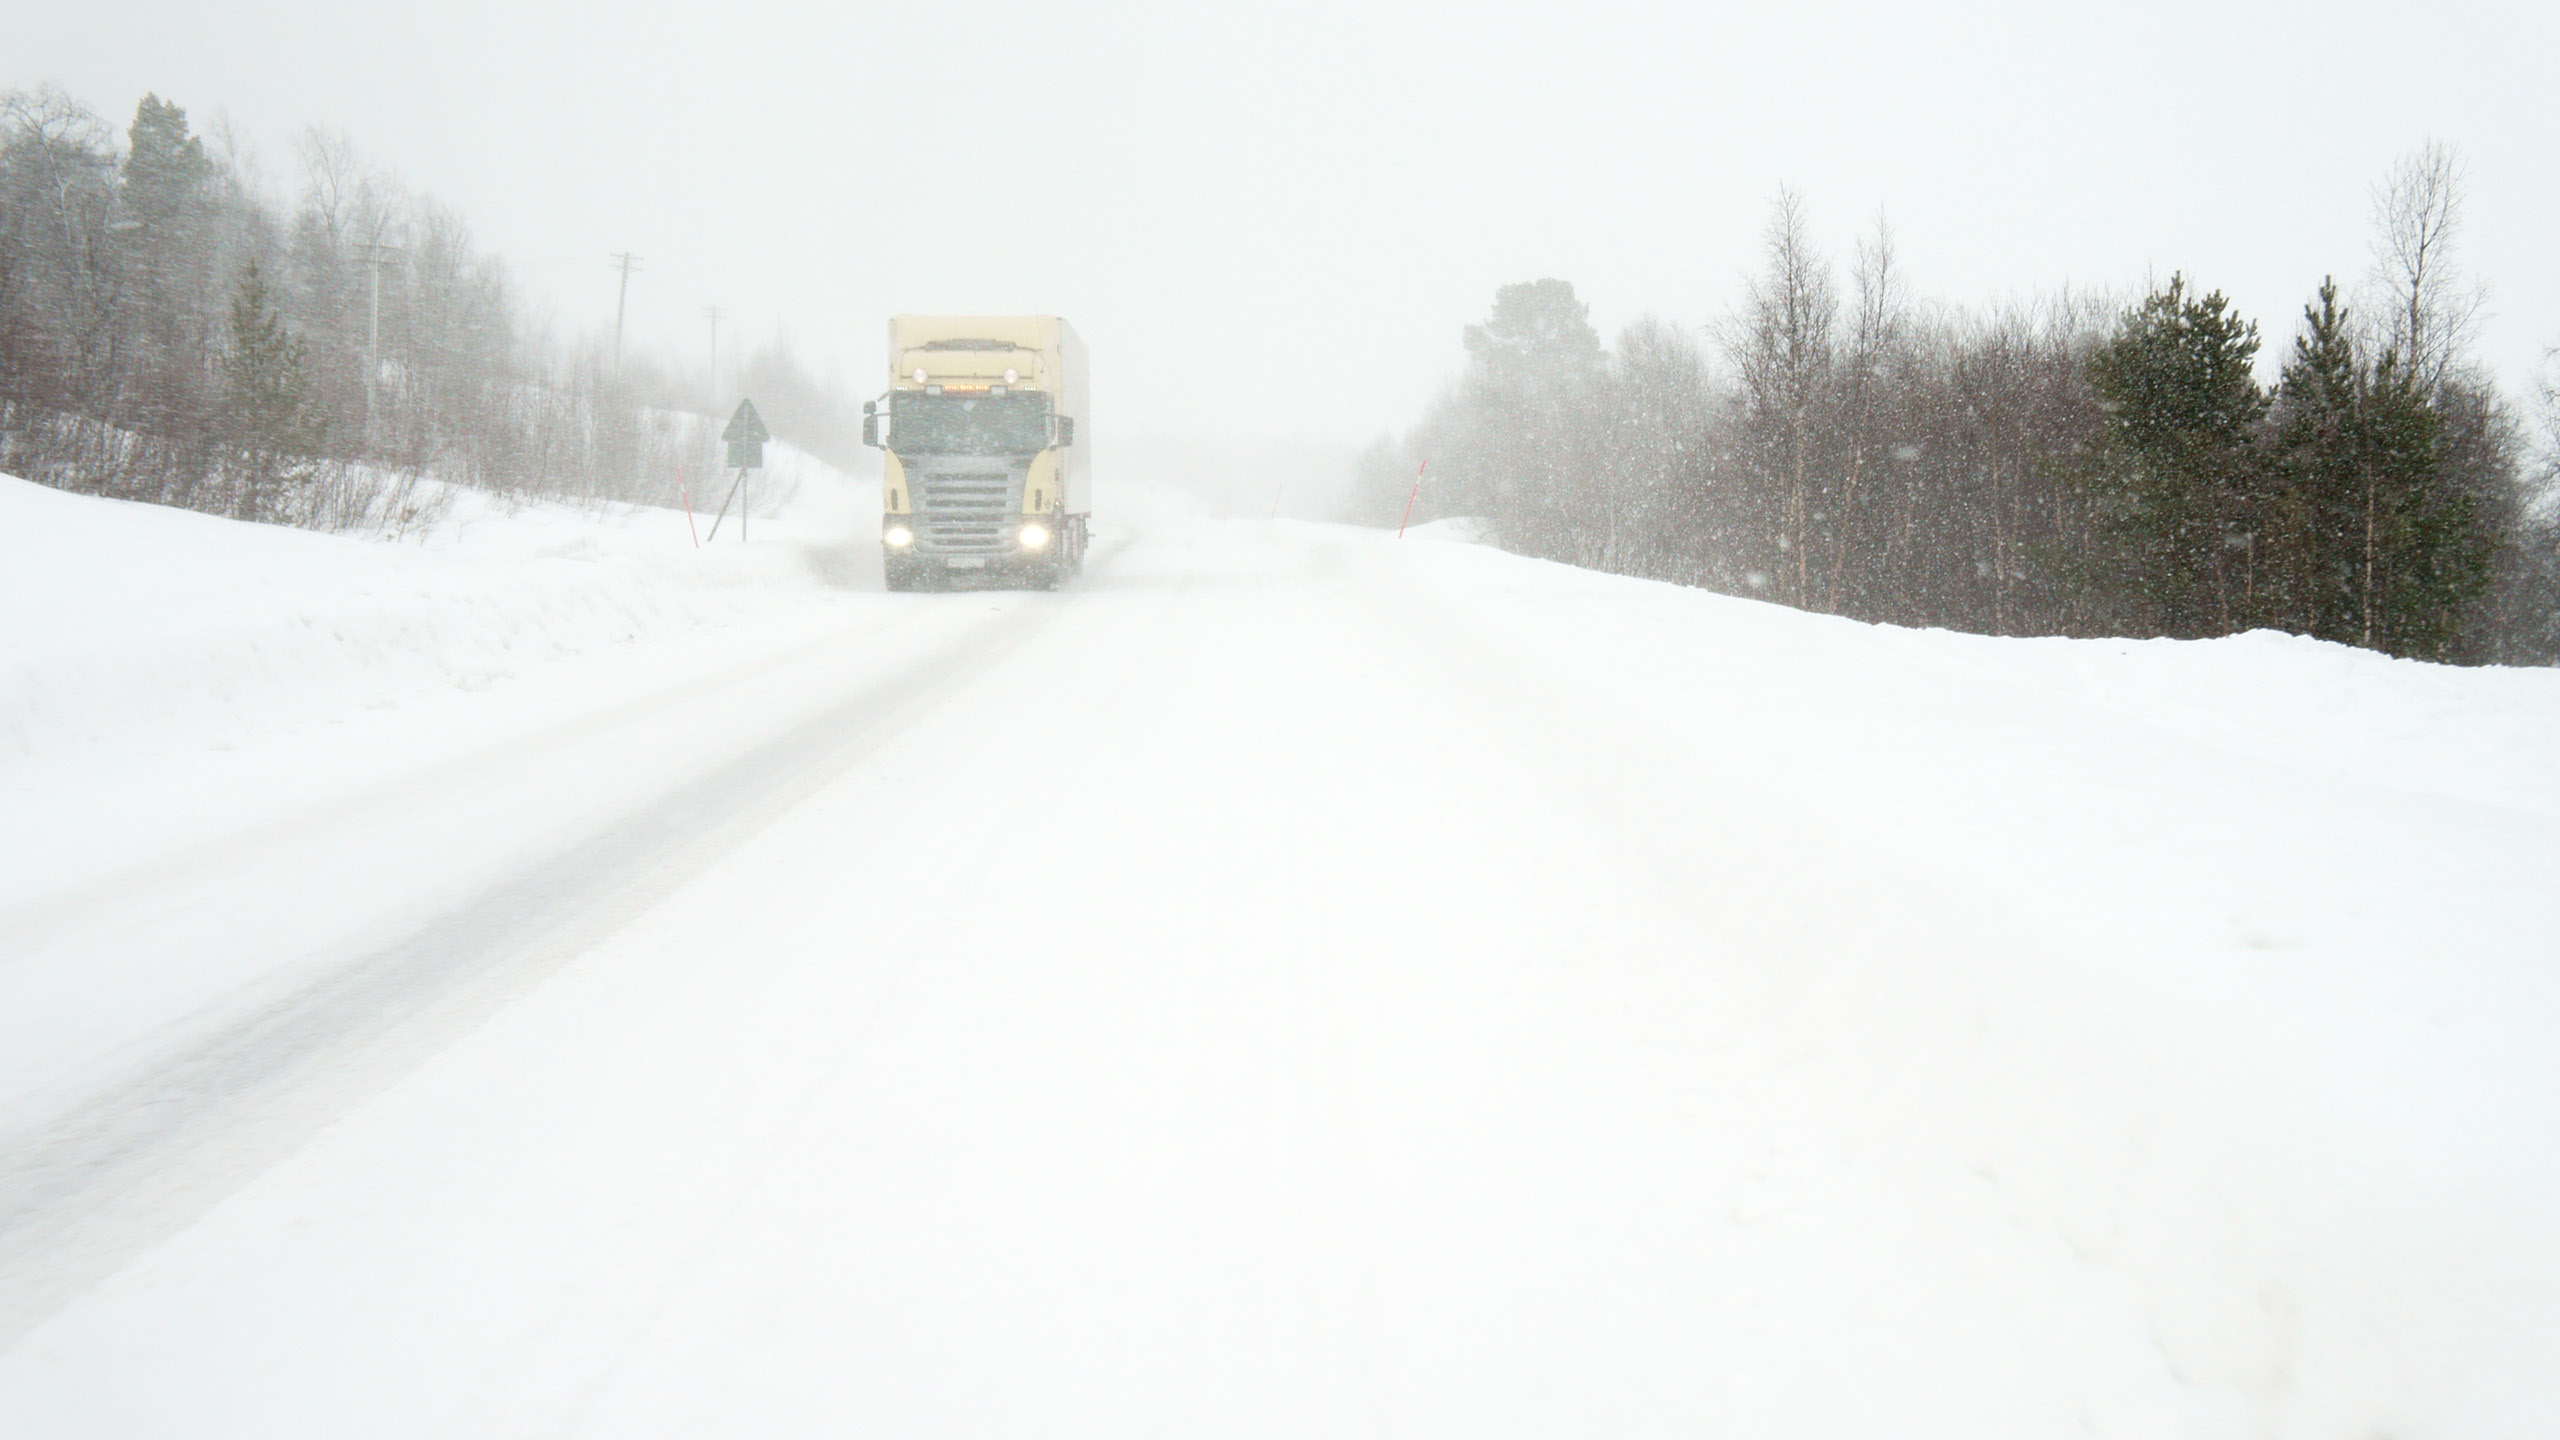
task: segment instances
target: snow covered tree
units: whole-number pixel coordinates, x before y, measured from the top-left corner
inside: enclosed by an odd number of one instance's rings
[[[2444,370],[2431,386],[2398,351],[2361,355],[2334,281],[2323,284],[2276,391],[2273,493],[2268,506],[2258,622],[2349,644],[2440,660],[2456,656],[2476,603],[2485,592],[2515,483],[2512,448],[2496,406]]]
[[[2360,553],[2354,576],[2358,616],[2358,644],[2432,656],[2446,641],[2444,608],[2462,582],[2450,543],[2470,516],[2466,497],[2438,494],[2438,439],[2442,428],[2413,371],[2386,352],[2365,379],[2359,407],[2355,456],[2360,518]]]
[[[2489,588],[2505,498],[2513,492],[2513,468],[2500,433],[2505,425],[2492,398],[2455,382],[2426,385],[2417,371],[2389,352],[2377,359],[2365,386],[2360,418],[2363,553],[2357,579],[2362,645],[2433,661],[2459,659],[2475,606]]]
[[[2492,663],[2546,665],[2560,663],[2560,346],[2547,351],[2528,404],[2530,436],[2517,436],[2517,474],[2490,593],[2485,602],[2485,642],[2479,657]]]
[[[1570,559],[1592,433],[1587,402],[1604,363],[1597,333],[1570,282],[1551,278],[1500,287],[1486,323],[1466,327],[1463,340],[1471,362],[1451,419],[1443,495],[1452,503],[1434,509],[1490,515],[1505,547],[1546,558]]]
[[[119,280],[108,260],[117,182],[111,132],[94,113],[57,88],[0,93],[0,388],[0,397],[49,410],[102,409],[114,401]]]
[[[1876,421],[1893,378],[1887,370],[1900,349],[1906,323],[1901,282],[1891,230],[1879,214],[1872,239],[1860,242],[1856,252],[1853,332],[1840,377],[1841,425],[1846,442],[1844,472],[1832,522],[1832,555],[1820,608],[1836,613],[1863,608],[1854,601],[1869,579],[1868,568],[1883,548],[1884,538],[1860,511],[1863,485],[1876,459]],[[1859,570],[1851,572],[1852,548],[1858,550]]]
[[[2089,375],[2105,414],[2086,478],[2098,506],[2102,533],[2092,575],[2126,605],[2125,619],[2159,633],[2187,637],[2228,633],[2246,602],[2248,552],[2261,493],[2262,460],[2254,439],[2269,404],[2251,370],[2259,343],[2256,326],[2237,315],[2219,291],[2193,298],[2180,274],[2168,284],[2125,315],[2114,337],[2090,359]]]
[[[128,133],[130,147],[123,168],[126,203],[138,218],[149,224],[174,217],[210,174],[211,168],[200,138],[190,135],[185,109],[147,93],[137,106],[136,117]]]
[[[328,415],[315,400],[302,344],[286,327],[256,262],[246,266],[231,309],[232,344],[221,365],[224,382],[223,423],[239,470],[232,492],[232,513],[250,519],[278,519],[284,512],[287,487],[307,473],[308,461],[319,453],[328,425]]]
[[[1819,495],[1834,468],[1823,451],[1834,430],[1829,412],[1835,384],[1837,297],[1829,264],[1813,246],[1802,200],[1793,190],[1780,188],[1765,233],[1767,269],[1749,283],[1743,307],[1725,326],[1725,351],[1741,384],[1743,410],[1740,454],[1753,511],[1751,541],[1741,567],[1783,603],[1804,605],[1812,595],[1810,563],[1817,517],[1828,513],[1828,498]]]
[[[1570,281],[1548,278],[1500,287],[1486,323],[1465,327],[1465,350],[1486,369],[1488,377],[1500,383],[1559,389],[1588,379],[1601,363],[1600,339],[1588,320],[1589,305],[1579,300]]]
[[[2333,279],[2324,281],[2280,378],[2272,410],[2276,426],[2273,483],[2262,536],[2255,614],[2260,623],[2346,643],[2358,643],[2362,630],[2357,580],[2363,507],[2363,368]]]
[[[1705,357],[1691,331],[1645,316],[1621,332],[1595,400],[1600,432],[1576,526],[1576,563],[1616,573],[1654,575],[1729,588],[1733,577],[1717,568],[1728,549],[1716,443],[1716,393],[1710,385]]]
[[[120,391],[114,414],[118,421],[153,434],[174,435],[198,428],[210,397],[205,394],[203,356],[216,340],[222,289],[210,264],[221,242],[208,187],[215,171],[200,139],[190,134],[185,109],[147,93],[138,105],[123,166],[116,224],[110,226],[130,296],[120,308]]]

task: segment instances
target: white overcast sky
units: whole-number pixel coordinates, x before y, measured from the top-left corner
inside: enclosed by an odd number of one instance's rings
[[[2396,156],[2439,138],[2470,163],[2465,263],[2493,292],[2481,352],[2513,391],[2560,335],[2560,4],[1955,4],[1542,5],[1248,4],[545,5],[537,0],[452,0],[400,6],[331,0],[10,0],[0,86],[55,81],[123,126],[145,89],[179,102],[201,126],[227,112],[281,193],[294,183],[290,136],[311,121],[345,129],[369,156],[465,214],[532,304],[569,330],[611,324],[614,250],[645,257],[630,298],[634,342],[700,362],[707,304],[725,308],[723,343],[786,332],[805,355],[842,364],[868,389],[891,311],[1058,312],[1091,344],[1103,423],[1153,431],[1360,441],[1410,419],[1460,360],[1459,335],[1502,283],[1553,275],[1575,282],[1605,335],[1643,312],[1703,324],[1731,304],[1781,182],[1803,193],[1824,244],[1841,257],[1879,209],[1893,222],[1916,294],[1972,305],[2072,286],[2130,288],[2175,269],[2230,294],[2280,348],[2322,274],[2365,271],[2372,184]]]

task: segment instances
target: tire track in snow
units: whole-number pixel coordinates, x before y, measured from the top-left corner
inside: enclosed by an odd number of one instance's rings
[[[407,938],[343,965],[265,1010],[215,1033],[143,1076],[105,1091],[31,1133],[12,1138],[0,1166],[0,1349],[13,1344],[59,1308],[301,1147],[347,1109],[390,1086],[793,805],[869,755],[1033,637],[1076,598],[1073,589],[1060,596],[1028,596],[967,637],[833,704],[632,814],[424,924]],[[378,794],[387,802],[406,792],[398,783]]]
[[[784,648],[644,693],[598,713],[582,714],[463,757],[450,760],[260,822],[245,830],[188,845],[133,866],[96,876],[0,908],[0,953],[25,954],[104,918],[130,911],[133,896],[160,893],[181,885],[214,883],[261,868],[280,851],[350,826],[385,809],[408,804],[451,787],[458,776],[489,773],[517,766],[622,723],[807,663],[840,646],[902,628],[927,613],[915,609],[889,617],[870,616]]]

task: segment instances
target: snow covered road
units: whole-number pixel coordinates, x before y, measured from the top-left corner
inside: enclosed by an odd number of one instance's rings
[[[0,1336],[7,1336],[177,1225],[374,1088],[396,1078],[760,824],[851,763],[956,682],[1003,655],[1050,607],[1026,601],[943,616],[837,625],[777,654],[424,771],[316,814],[297,814],[232,843],[133,874],[109,875],[47,905],[24,907],[5,930],[15,981],[10,1094],[22,1109],[104,1072],[113,1078],[59,1112],[22,1117],[25,1140],[0,1167]],[[676,739],[736,736],[745,749],[673,787],[661,755]],[[99,1006],[94,972],[120,968],[155,981],[149,1002]],[[88,983],[65,986],[44,959],[77,959]],[[381,944],[386,918],[412,927]],[[309,940],[279,944],[303,917]]]
[[[2560,1059],[2560,676],[2430,669],[2268,636],[2197,645],[2006,642],[1875,629],[1448,545],[1314,526],[1185,519],[1167,507],[1061,596],[829,591],[645,653],[659,677],[616,698],[587,666],[581,705],[538,703],[539,678],[446,712],[471,744],[187,862],[77,876],[0,914],[0,979],[9,1152],[0,1169],[0,1434],[59,1435],[2539,1434],[2560,1420]]]

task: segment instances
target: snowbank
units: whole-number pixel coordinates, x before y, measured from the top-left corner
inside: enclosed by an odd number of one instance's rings
[[[401,542],[387,542],[245,523],[179,510],[71,495],[0,476],[0,694],[0,762],[72,743],[154,731],[206,735],[222,728],[221,712],[255,716],[298,707],[354,708],[439,689],[482,689],[562,657],[735,620],[772,607],[780,597],[860,572],[854,486],[809,458],[779,448],[753,545],[738,545],[734,513],[715,547],[696,547],[712,517],[621,505],[584,512],[553,505],[508,506],[480,492],[461,492],[433,528]]]
[[[1982,637],[1935,637],[1951,651],[2077,692],[2108,711],[2252,760],[2360,786],[2379,786],[2549,814],[2560,814],[2560,669],[2439,666],[2269,630],[2208,641],[1990,641]]]
[[[1494,534],[1491,521],[1480,517],[1446,517],[1411,526],[1404,534],[1404,539],[1467,544],[1489,545],[1494,543]]]

